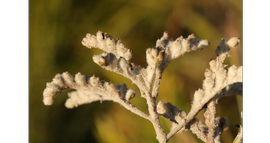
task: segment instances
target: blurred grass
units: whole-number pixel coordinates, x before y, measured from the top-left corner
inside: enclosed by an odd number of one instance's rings
[[[156,39],[161,37],[164,31],[168,32],[170,37],[174,39],[182,35],[186,37],[193,32],[199,38],[210,40],[211,45],[206,49],[185,55],[172,62],[164,72],[158,99],[164,102],[170,102],[188,112],[194,91],[201,87],[204,71],[208,66],[209,60],[215,57],[214,50],[222,38],[228,38],[236,36],[242,39],[242,1],[214,1],[210,0],[200,1],[192,0],[188,1],[178,0],[156,1],[152,0],[147,1],[139,0],[108,0],[100,1],[94,0],[90,1],[82,0],[42,0],[38,1],[30,0],[29,5],[29,125],[29,142],[34,143],[83,142],[142,142],[156,142],[154,130],[150,122],[131,113],[119,105],[111,102],[95,103],[84,105],[71,110],[65,108],[64,104],[67,97],[66,92],[60,94],[53,105],[49,107],[44,106],[42,102],[42,93],[47,82],[51,81],[55,74],[67,71],[73,75],[79,72],[88,75],[95,75],[106,81],[110,81],[116,84],[127,83],[128,87],[135,89],[138,94],[131,102],[147,113],[147,108],[145,100],[139,97],[138,88],[127,79],[111,72],[105,70],[93,63],[92,56],[102,52],[97,49],[88,49],[80,44],[86,33],[94,34],[99,30],[106,32],[115,38],[121,38],[127,47],[133,51],[133,62],[137,65],[146,66],[145,57],[145,49],[155,46]],[[232,142],[237,133],[236,124],[241,124],[236,97],[227,97],[220,100],[217,110],[219,116],[226,116],[230,122],[230,128],[224,132],[221,139],[223,143]],[[236,64],[237,66],[242,65],[242,44],[231,51],[232,57],[226,61],[229,65]],[[202,142],[189,132],[177,135],[171,139],[169,143],[180,142]],[[170,122],[163,118],[159,118],[167,133],[170,128]],[[203,119],[202,112],[197,117]]]

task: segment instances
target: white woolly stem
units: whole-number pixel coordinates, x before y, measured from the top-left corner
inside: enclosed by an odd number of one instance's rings
[[[235,68],[230,68],[229,74],[225,71],[223,63],[223,62],[227,56],[228,58],[230,48],[233,48],[238,45],[240,39],[236,38],[232,38],[228,41],[227,41],[223,38],[220,43],[215,52],[218,57],[215,59],[210,61],[209,63],[211,71],[207,70],[205,74],[206,78],[203,84],[204,89],[202,90],[200,89],[195,92],[193,102],[191,109],[191,110],[185,118],[181,121],[177,127],[170,131],[167,135],[167,139],[169,139],[174,135],[193,119],[204,106],[206,104],[216,100],[222,97],[232,95],[237,95],[242,94],[242,71],[235,70]],[[208,137],[212,136],[213,132],[213,129],[210,129],[210,133]],[[211,106],[211,112],[214,112],[214,110]],[[211,116],[210,122],[213,122],[212,118]],[[210,123],[208,124],[210,127]]]
[[[207,139],[208,141],[206,142],[212,143],[214,140],[214,136],[216,125],[217,127],[215,119],[216,118],[215,114],[216,116],[216,106],[215,108],[216,104],[215,101],[210,101],[207,105],[207,106],[206,110],[204,114],[205,120],[205,124],[207,125],[208,129]]]
[[[157,111],[156,110],[156,105],[154,97],[153,99],[150,93],[146,93],[146,97],[148,108],[148,109],[150,116],[150,120],[153,125],[157,136],[156,137],[159,142],[160,143],[165,143],[167,142],[166,138],[166,134],[164,132],[159,120]]]
[[[152,91],[152,96],[153,98],[157,98],[159,91],[159,89],[161,81],[162,75],[162,71],[159,69],[157,69],[156,72],[155,80]]]
[[[172,137],[180,130],[185,126],[195,117],[198,112],[189,112],[187,116],[182,120],[178,123],[178,126],[170,131],[167,135],[167,140],[168,140]]]
[[[164,103],[161,101],[160,100],[157,106],[157,112],[164,117],[169,119],[172,121],[173,121],[172,129],[178,125],[181,121],[182,120],[187,116],[187,113],[185,111],[181,110],[178,108],[174,106],[170,103]],[[196,118],[194,118],[189,124],[184,127],[181,131],[184,129],[189,129],[192,133],[196,134],[198,138],[205,142],[207,141],[207,137],[208,127],[203,122]]]
[[[98,81],[100,80],[94,76],[90,78],[85,78],[87,77],[79,73],[75,75],[75,82],[73,82],[73,79],[71,75],[67,72],[66,72],[61,75],[57,74],[51,83],[48,83],[48,85],[45,89],[43,93],[43,100],[45,105],[52,105],[57,94],[67,89],[75,89],[78,91],[74,91],[68,94],[70,98],[66,101],[66,107],[69,108],[77,107],[79,105],[90,103],[96,101],[101,101],[108,100],[116,102],[123,106],[127,109],[136,114],[148,120],[150,119],[148,115],[143,112],[126,100],[125,96],[129,96],[128,99],[129,99],[133,98],[127,94],[134,94],[131,96],[135,96],[135,92],[128,89],[127,89],[125,85],[120,85],[116,86],[110,83],[102,81]],[[134,93],[129,93],[132,92]]]
[[[136,95],[136,91],[132,89],[128,89],[125,84],[115,85],[109,82],[101,81],[94,76],[90,77],[83,75],[79,73],[75,75],[74,82],[72,76],[67,72],[62,74],[58,74],[54,77],[52,82],[48,83],[43,93],[43,101],[45,105],[52,105],[57,94],[67,89],[77,89],[67,94],[69,97],[65,104],[67,108],[73,108],[83,104],[91,103],[97,101],[113,101],[118,103],[135,114],[148,120],[153,124],[156,134],[157,140],[161,143],[165,143],[178,132],[187,129],[191,130],[195,134],[202,140],[206,142],[220,142],[220,136],[222,132],[227,125],[227,119],[216,117],[216,101],[224,96],[237,95],[242,95],[242,67],[231,66],[228,70],[225,69],[226,65],[223,65],[225,58],[229,57],[229,53],[230,49],[236,47],[240,41],[238,38],[234,37],[228,40],[222,39],[219,45],[215,51],[217,58],[209,62],[210,68],[205,71],[205,79],[203,82],[203,89],[199,89],[195,91],[191,109],[188,114],[169,103],[160,102],[156,106],[156,99],[158,96],[162,74],[165,69],[171,61],[186,53],[193,51],[200,50],[206,47],[210,44],[207,40],[196,38],[193,33],[186,38],[180,37],[175,40],[168,39],[168,35],[165,31],[161,38],[156,41],[156,47],[148,48],[146,52],[146,60],[148,65],[146,69],[129,62],[132,57],[132,51],[126,48],[124,44],[119,40],[115,40],[110,36],[98,30],[96,36],[89,34],[82,40],[82,44],[89,48],[98,48],[104,51],[101,55],[93,55],[93,62],[108,70],[122,75],[130,79],[133,83],[137,85],[140,91],[141,96],[145,98],[147,102],[149,115],[147,115],[129,102]],[[159,115],[169,119],[174,123],[178,123],[166,136],[159,120]],[[206,105],[205,115],[205,123],[198,120],[196,116]],[[236,141],[242,141],[242,128],[240,125],[240,129]]]

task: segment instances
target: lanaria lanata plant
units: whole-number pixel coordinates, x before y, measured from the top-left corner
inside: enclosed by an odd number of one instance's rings
[[[101,80],[94,76],[90,77],[82,74],[80,72],[76,74],[74,79],[68,72],[56,75],[51,82],[47,84],[43,94],[43,101],[45,105],[52,105],[57,94],[67,89],[77,89],[67,94],[69,97],[64,105],[68,108],[73,108],[83,104],[91,103],[95,101],[113,101],[118,103],[135,114],[144,118],[152,123],[156,134],[156,139],[161,143],[166,143],[177,133],[185,130],[189,130],[193,133],[200,139],[205,142],[212,143],[216,143],[220,142],[220,136],[224,129],[228,126],[228,122],[226,118],[216,117],[216,105],[221,97],[234,95],[238,95],[242,96],[242,66],[238,67],[234,65],[226,69],[226,65],[222,64],[229,55],[230,49],[236,47],[240,41],[238,38],[234,37],[227,40],[223,38],[215,51],[216,57],[209,62],[210,67],[205,70],[205,78],[203,81],[202,88],[195,91],[191,108],[188,113],[169,103],[165,103],[161,101],[155,101],[159,94],[160,82],[164,71],[171,61],[186,53],[206,48],[210,43],[204,39],[198,39],[192,34],[186,38],[180,37],[175,40],[168,39],[168,35],[165,31],[161,38],[156,41],[156,47],[146,49],[146,55],[147,67],[145,68],[138,66],[130,62],[132,55],[132,51],[124,46],[121,40],[115,40],[109,35],[98,30],[96,36],[89,34],[82,40],[82,44],[88,48],[97,48],[105,51],[100,55],[93,55],[93,61],[105,69],[119,74],[131,80],[139,89],[142,98],[145,98],[148,108],[149,115],[145,113],[129,102],[136,94],[135,89],[129,89],[125,84],[115,85],[109,82]],[[159,116],[172,120],[172,126],[169,133],[165,133],[159,120]],[[233,142],[242,142],[242,127],[240,124],[238,134]],[[195,116],[203,109],[205,109],[204,115],[205,121],[201,121]]]

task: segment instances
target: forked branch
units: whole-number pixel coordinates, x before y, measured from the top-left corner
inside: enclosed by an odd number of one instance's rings
[[[90,77],[83,75],[79,73],[75,75],[75,83],[72,76],[67,71],[62,74],[58,74],[54,77],[52,82],[48,83],[43,93],[43,101],[45,105],[52,105],[55,99],[56,95],[64,90],[71,89],[77,89],[67,94],[69,97],[65,104],[67,108],[73,108],[83,104],[91,103],[95,101],[113,101],[118,103],[132,112],[148,120],[153,124],[156,134],[157,140],[161,143],[165,143],[179,131],[190,130],[199,138],[206,142],[219,142],[221,133],[229,125],[226,118],[216,117],[216,106],[218,99],[225,96],[242,94],[242,67],[231,66],[227,71],[225,68],[224,61],[229,55],[229,50],[239,44],[239,38],[232,38],[229,40],[222,39],[218,47],[215,52],[217,57],[209,62],[210,68],[205,70],[205,78],[202,89],[198,89],[195,93],[191,109],[188,114],[170,103],[164,103],[160,101],[156,105],[156,100],[159,94],[159,90],[163,72],[171,61],[186,53],[193,51],[200,50],[206,47],[210,44],[207,40],[197,38],[192,34],[186,38],[180,37],[175,40],[169,39],[166,31],[161,38],[156,41],[156,47],[146,49],[146,57],[147,67],[145,68],[138,66],[130,62],[132,55],[132,51],[125,46],[119,39],[115,40],[109,35],[98,30],[96,36],[89,34],[82,40],[82,44],[89,48],[97,48],[104,51],[102,54],[93,56],[93,61],[97,64],[105,69],[119,74],[131,80],[138,87],[142,97],[145,98],[148,108],[149,116],[140,110],[134,105],[129,102],[136,94],[135,90],[127,88],[126,84],[115,85],[109,82],[104,81],[94,76]],[[173,125],[170,132],[166,135],[159,120],[159,115],[171,120]],[[205,114],[205,123],[196,118],[196,114],[204,108],[206,108]]]

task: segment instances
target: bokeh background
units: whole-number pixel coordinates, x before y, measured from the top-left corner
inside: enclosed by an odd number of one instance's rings
[[[101,1],[95,0],[29,0],[29,126],[29,143],[84,143],[88,142],[111,143],[142,143],[157,142],[152,124],[148,121],[135,115],[116,103],[108,102],[87,104],[73,109],[67,109],[64,105],[68,91],[59,94],[52,106],[45,106],[42,101],[42,97],[46,82],[50,82],[55,74],[67,71],[74,76],[78,72],[90,76],[95,75],[106,81],[110,81],[116,84],[126,83],[128,87],[137,90],[136,98],[131,100],[137,107],[147,113],[146,101],[140,95],[137,87],[129,80],[121,76],[103,69],[92,61],[92,55],[103,53],[97,49],[88,49],[80,43],[87,33],[95,34],[99,30],[107,33],[115,38],[120,38],[133,53],[132,63],[146,67],[145,54],[147,48],[155,46],[156,39],[162,36],[164,31],[168,32],[170,38],[175,39],[181,35],[185,37],[193,33],[199,38],[208,39],[211,43],[209,47],[201,51],[189,53],[173,61],[164,72],[159,95],[157,101],[170,102],[188,113],[195,90],[202,87],[205,69],[209,67],[208,63],[210,59],[215,57],[214,51],[222,38],[238,37],[242,40],[242,0],[237,1],[233,0],[206,0],[202,1],[190,0],[168,0],[164,1],[144,0],[105,0]],[[232,142],[237,133],[236,124],[241,124],[239,112],[242,108],[241,97],[233,96],[220,99],[217,108],[217,115],[229,118],[230,126],[221,136],[221,141],[225,143]],[[169,143],[179,142],[188,143],[203,142],[189,131],[173,136]],[[231,51],[232,57],[226,60],[227,65],[242,65],[242,44]],[[170,130],[171,122],[163,118],[159,117],[166,133]],[[199,113],[197,117],[204,121],[203,113]]]

